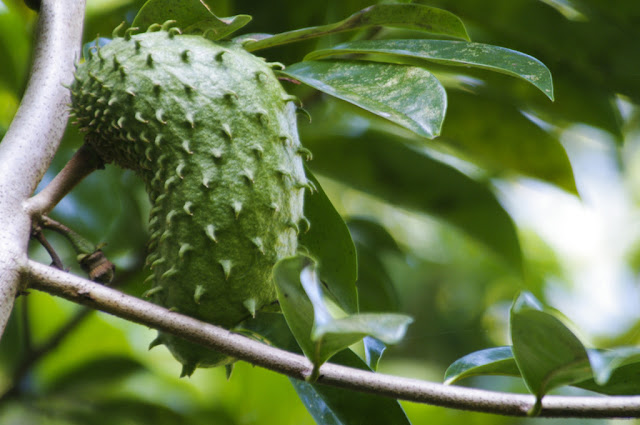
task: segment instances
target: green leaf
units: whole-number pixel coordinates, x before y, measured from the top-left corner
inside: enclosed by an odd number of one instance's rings
[[[574,386],[602,394],[613,395],[640,395],[640,362],[633,362],[635,363],[626,364],[618,367],[612,371],[606,383],[602,384],[596,383],[594,379],[590,379],[576,383]]]
[[[30,43],[31,37],[26,29],[28,26],[18,13],[5,12],[5,13],[0,12],[0,57],[2,57],[2,66],[0,66],[0,88],[5,88],[16,95],[20,95],[24,89],[25,82],[28,75],[28,66],[32,48]]]
[[[324,385],[319,385],[291,379],[291,381],[299,396],[317,423],[325,425],[349,425],[372,424],[399,425],[409,425],[410,423],[398,401],[388,398],[341,389]],[[354,353],[350,350],[344,350],[333,357],[332,362],[354,368],[367,369],[367,365]]]
[[[394,344],[399,342],[404,336],[407,327],[413,320],[407,316],[399,314],[382,314],[365,313],[353,315],[338,319],[334,319],[321,324],[316,323],[312,335],[313,340],[318,340],[326,339],[326,344],[329,345],[329,337],[335,338],[337,346],[340,344],[340,339],[346,340],[351,338],[355,340],[347,345],[347,346],[363,338],[367,335],[373,335],[378,339],[387,344]],[[318,304],[314,302],[314,308]],[[305,284],[305,289],[309,288]]]
[[[587,350],[591,364],[599,383],[592,378],[570,384],[573,386],[603,394],[612,395],[635,395],[640,394],[640,361],[638,361],[639,347],[621,347],[605,351],[591,349]],[[517,377],[521,377],[511,347],[496,347],[472,353],[457,360],[448,368],[445,374],[445,383],[450,384],[469,377],[481,375],[501,375]],[[598,356],[603,356],[599,360]]]
[[[313,363],[316,369],[333,355],[366,336],[371,335],[387,343],[395,343],[403,337],[407,326],[413,320],[407,316],[396,314],[359,314],[347,316],[335,306],[330,306],[341,317],[337,318],[329,311],[330,305],[324,296],[321,284],[317,278],[312,259],[302,256],[279,260],[274,269],[274,278],[281,307],[291,331],[305,354]]]
[[[374,371],[378,369],[379,362],[383,354],[387,347],[383,342],[376,338],[370,336],[366,336],[363,340],[365,355],[366,365]]]
[[[303,132],[302,139],[315,154],[312,166],[313,170],[378,197],[392,204],[436,216],[456,226],[489,248],[501,257],[519,273],[523,270],[520,247],[514,224],[510,217],[487,186],[474,180],[452,167],[434,159],[424,152],[416,150],[404,144],[402,139],[396,136],[366,129],[350,128],[339,129],[335,124],[326,131]]]
[[[532,84],[539,89],[553,101],[553,85],[550,71],[542,62],[526,54],[506,48],[486,44],[447,40],[436,40],[410,39],[408,40],[360,40],[344,43],[328,49],[317,50],[308,54],[304,60],[315,60],[323,57],[350,54],[379,54],[391,56],[395,60],[402,58],[422,59],[446,65],[472,66],[492,70],[520,78]]]
[[[342,308],[349,312],[358,312],[358,296],[355,283],[357,279],[358,266],[355,247],[348,228],[340,215],[335,209],[315,177],[308,169],[305,171],[308,179],[315,185],[316,189],[313,193],[305,192],[304,214],[311,224],[308,231],[299,235],[299,242],[318,263],[319,274],[322,281],[326,283],[327,289]]]
[[[213,14],[207,5],[202,0],[149,0],[142,7],[133,21],[132,26],[144,31],[152,24],[161,24],[169,20],[175,20],[177,27],[181,29],[183,33],[207,33],[207,38],[218,40],[238,30],[250,22],[252,18],[248,15],[241,15],[225,18],[220,18]]]
[[[469,354],[457,360],[449,366],[445,373],[444,384],[452,384],[465,378],[481,375],[492,375],[521,376],[513,355],[512,348],[508,346],[503,346],[477,351]]]
[[[447,105],[446,92],[438,80],[429,72],[422,68],[402,65],[355,61],[308,61],[295,64],[282,73],[303,83],[338,98],[346,101],[406,128],[423,137],[434,138],[440,133]]]
[[[594,379],[597,384],[601,386],[607,384],[615,371],[623,366],[635,363],[640,363],[640,347],[618,347],[610,350],[588,350],[589,358],[594,374]],[[640,383],[637,387],[640,388]]]
[[[82,363],[67,371],[62,375],[56,378],[47,389],[49,393],[58,395],[65,394],[83,393],[86,394],[90,391],[105,391],[111,385],[119,384],[125,379],[135,373],[146,371],[144,365],[132,358],[120,355],[112,355],[106,354],[105,356],[96,358]]]
[[[575,1],[567,0],[538,0],[547,4],[555,9],[563,15],[567,19],[573,21],[585,22],[588,21],[586,14],[579,10],[585,6],[579,3],[576,6]]]
[[[373,219],[366,217],[350,217],[347,221],[347,225],[354,241],[377,251],[384,251],[402,255],[403,252],[391,234],[378,222]]]
[[[463,23],[459,18],[448,11],[416,4],[377,4],[362,10],[337,23],[301,29],[278,34],[254,41],[249,37],[239,39],[248,51],[253,51],[284,44],[351,30],[361,29],[372,26],[384,26],[404,28],[468,40],[469,38]]]
[[[441,137],[436,142],[458,151],[462,157],[496,172],[503,172],[509,170],[554,184],[572,194],[578,194],[571,164],[567,154],[559,140],[554,136],[541,128],[524,116],[518,108],[507,102],[501,102],[491,98],[471,94],[456,90],[448,90],[449,106]]]
[[[514,357],[528,388],[536,397],[537,401],[533,413],[539,409],[541,398],[551,389],[564,385],[569,385],[592,377],[592,372],[587,351],[578,338],[556,317],[544,311],[539,301],[531,294],[523,291],[516,299],[512,305],[510,323]]]
[[[294,379],[290,379],[301,400],[315,420],[321,424],[337,424],[344,425],[365,423],[370,424],[380,423],[394,425],[408,425],[409,423],[403,410],[398,401],[390,398],[367,394],[324,385],[312,384]],[[242,324],[242,328],[260,336],[279,348],[295,352],[301,352],[293,335],[282,315],[269,313],[259,313],[256,318],[247,320]],[[354,353],[349,349],[345,349],[334,355],[331,362],[350,367],[369,370],[366,364]],[[365,348],[368,341],[375,339],[366,336],[365,341]],[[381,352],[378,347],[371,350]]]

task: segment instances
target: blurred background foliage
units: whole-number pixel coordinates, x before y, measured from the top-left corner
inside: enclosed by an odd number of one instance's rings
[[[446,9],[463,18],[472,40],[513,48],[538,58],[550,68],[556,85],[554,104],[532,87],[510,77],[470,68],[431,68],[448,89],[449,107],[442,136],[434,141],[409,141],[399,129],[307,88],[286,86],[300,95],[313,118],[311,125],[300,120],[301,139],[315,154],[311,163],[333,203],[349,224],[359,255],[359,287],[363,311],[398,310],[416,318],[403,343],[387,350],[380,371],[441,382],[446,365],[472,351],[507,343],[508,305],[519,290],[527,289],[546,302],[556,305],[582,328],[586,340],[601,345],[637,344],[640,337],[640,316],[637,311],[640,270],[640,234],[637,220],[640,188],[640,3],[636,0],[483,0],[428,0],[419,3]],[[309,424],[314,423],[285,377],[240,363],[228,382],[222,369],[198,370],[191,379],[178,379],[180,365],[162,348],[146,351],[156,332],[35,292],[20,298],[0,348],[0,424]],[[496,194],[517,225],[524,270],[521,274],[500,257],[449,223],[446,213],[431,217],[414,204],[401,207],[352,186],[341,171],[351,166],[350,156],[363,152],[358,168],[375,159],[375,138],[370,133],[347,130],[366,129],[396,140],[394,155],[410,148],[460,171]],[[106,242],[105,252],[118,268],[117,287],[136,296],[144,292],[142,262],[145,250],[148,203],[143,187],[132,173],[109,167],[88,177],[51,215],[97,243]],[[291,1],[209,0],[217,16],[248,14],[255,18],[246,31],[271,33],[337,21],[371,4],[371,0]],[[18,106],[28,75],[36,15],[17,0],[4,0],[0,7],[0,137],[4,134]],[[143,0],[88,0],[84,42],[109,34],[121,21],[132,21]],[[412,423],[514,424],[523,420],[403,403]],[[288,64],[301,60],[310,49],[330,46],[353,35],[339,35],[259,52],[267,58]],[[83,142],[71,125],[44,183],[50,180]],[[520,381],[507,378],[477,378],[472,385],[507,391],[526,391]],[[447,181],[415,181],[403,189],[413,199],[428,198]],[[67,266],[76,272],[74,253],[53,234],[50,238]],[[422,170],[401,168],[388,175],[392,186],[395,173],[408,179]],[[32,257],[48,263],[46,253],[33,243]],[[466,210],[469,221],[482,214],[477,209]],[[402,30],[382,30],[392,37],[399,38]],[[464,199],[474,194],[452,194]]]

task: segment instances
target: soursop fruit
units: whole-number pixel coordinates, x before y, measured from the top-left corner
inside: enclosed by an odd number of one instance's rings
[[[147,261],[153,273],[154,287],[148,292],[154,302],[184,314],[230,329],[260,309],[276,302],[276,293],[271,278],[272,267],[279,259],[296,254],[298,229],[306,220],[303,215],[303,194],[309,183],[305,176],[302,158],[309,154],[299,143],[293,98],[285,92],[268,63],[230,42],[214,42],[197,35],[182,35],[178,29],[167,24],[151,26],[147,32],[134,35],[129,31],[97,50],[78,68],[72,90],[72,109],[86,140],[104,160],[135,171],[144,182],[151,202],[149,254]],[[234,359],[161,332],[154,343],[164,343],[183,365],[183,375],[190,375],[196,367],[208,367],[230,363]]]

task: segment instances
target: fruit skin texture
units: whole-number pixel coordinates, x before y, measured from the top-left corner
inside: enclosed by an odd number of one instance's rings
[[[144,181],[151,201],[149,255],[147,261],[153,272],[154,287],[148,291],[154,302],[184,314],[230,329],[258,310],[275,302],[276,294],[271,279],[272,267],[279,259],[296,254],[299,223],[307,222],[303,215],[303,194],[309,183],[305,177],[302,158],[307,151],[300,145],[296,126],[295,107],[268,64],[232,43],[213,42],[200,36],[180,34],[178,29],[165,26],[160,30],[117,38],[93,53],[91,58],[78,67],[72,90],[72,108],[86,140],[104,160],[135,171]],[[183,365],[182,375],[190,375],[196,367],[207,367],[230,363],[234,359],[161,332],[152,345],[165,344]]]

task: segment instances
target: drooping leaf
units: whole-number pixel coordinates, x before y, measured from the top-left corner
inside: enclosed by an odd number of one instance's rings
[[[324,385],[312,384],[294,379],[290,379],[301,400],[309,412],[319,424],[355,425],[365,423],[381,423],[393,425],[409,425],[409,421],[398,401],[390,398],[357,392]],[[259,335],[277,347],[296,352],[301,352],[295,339],[282,315],[269,313],[259,313],[255,319],[249,319],[242,324],[243,328]],[[367,370],[367,365],[354,353],[350,349],[346,349],[332,357],[332,362],[351,367]],[[367,337],[365,341],[365,347],[372,338]],[[379,351],[376,347],[371,351]]]
[[[557,318],[544,310],[539,301],[531,293],[523,292],[517,297],[512,306],[511,311],[510,324],[514,358],[529,390],[536,396],[537,402],[532,413],[536,413],[540,406],[541,398],[549,391],[554,388],[579,382],[592,377],[592,371],[586,349],[577,337]]]
[[[511,347],[507,346],[486,349],[471,353],[457,360],[448,367],[445,373],[444,384],[452,384],[458,381],[469,377],[481,375],[493,375],[520,376],[519,370],[515,361]]]
[[[131,424],[151,423],[159,425],[178,425],[192,422],[187,416],[167,406],[150,402],[132,397],[108,398],[106,397],[92,402],[76,403],[68,410],[64,412],[71,424],[80,424],[105,425],[130,423]],[[57,408],[60,409],[59,399]]]
[[[600,373],[599,384],[592,378],[569,384],[572,386],[607,395],[640,395],[640,361],[637,361],[637,347],[623,347],[604,352],[609,354],[604,361],[594,361],[594,357],[602,355],[603,351],[592,349],[587,350],[592,367],[596,374]],[[522,377],[513,356],[512,347],[496,347],[475,352],[456,360],[447,370],[445,374],[445,383],[450,384],[469,377],[484,375],[501,375],[517,377]],[[601,378],[606,377],[606,382]]]
[[[574,21],[579,21],[583,22],[588,20],[587,16],[579,9],[584,6],[578,2],[570,0],[538,0],[547,4],[555,9],[563,15],[566,19]]]
[[[410,423],[399,403],[395,400],[388,398],[361,393],[323,385],[311,384],[302,381],[290,380],[301,399],[318,424],[329,425],[348,425],[371,424],[400,425],[409,425]],[[332,358],[332,362],[355,368],[367,369],[367,365],[354,353],[348,349],[340,352]]]
[[[387,347],[382,341],[376,338],[370,336],[366,336],[363,340],[365,352],[365,360],[368,367],[375,371],[377,370],[379,362],[383,354]]]
[[[402,255],[403,252],[394,239],[382,225],[372,219],[361,217],[351,217],[346,221],[355,243],[358,255],[358,279],[357,283],[360,312],[398,311],[399,302],[398,295],[392,279],[383,262],[383,256],[389,254]]]
[[[571,164],[567,154],[558,138],[544,130],[527,118],[513,105],[483,96],[478,96],[456,90],[448,90],[449,106],[441,137],[437,141],[460,153],[462,157],[495,172],[502,172],[508,170],[554,184],[572,194],[578,194]]]
[[[558,128],[566,128],[580,122],[607,131],[615,137],[620,144],[623,138],[622,129],[623,120],[614,96],[591,83],[582,76],[553,68],[553,78],[554,102],[550,102],[545,96],[540,96],[539,89],[519,78],[510,78],[503,74],[477,68],[441,67],[435,74],[447,89],[450,99],[445,126],[450,119],[451,108],[455,106],[454,93],[450,88],[472,93],[495,102],[511,106]],[[491,118],[487,122],[494,122]]]
[[[640,395],[640,361],[619,366],[613,370],[605,383],[599,385],[593,378],[573,384],[574,386],[602,394],[613,395]]]
[[[253,39],[251,34],[236,39],[243,43],[248,52],[284,44],[351,30],[361,29],[372,26],[384,26],[404,28],[468,40],[469,38],[463,23],[459,18],[448,11],[416,4],[377,4],[362,10],[337,23],[295,30],[270,36]]]
[[[380,257],[380,252],[375,250],[358,242],[356,245],[358,256],[358,278],[357,283],[359,307],[360,312],[398,311],[399,297],[391,277]]]
[[[502,47],[479,43],[449,40],[438,40],[408,39],[406,40],[358,40],[344,43],[328,49],[317,50],[308,54],[304,60],[315,60],[331,56],[350,54],[376,54],[389,55],[395,59],[405,57],[415,59],[421,59],[447,65],[471,66],[492,70],[520,78],[532,84],[543,92],[549,99],[553,100],[553,86],[551,74],[547,67],[537,59],[523,53]]]
[[[512,220],[486,185],[472,179],[456,169],[404,144],[402,139],[392,135],[370,130],[354,128],[340,129],[334,125],[325,132],[304,132],[302,139],[315,153],[312,169],[360,190],[367,192],[395,205],[436,216],[456,226],[495,252],[517,271],[521,272],[521,253],[518,238]]]
[[[312,181],[316,189],[310,194],[308,190],[305,195],[304,214],[311,224],[308,231],[300,233],[299,242],[318,263],[319,277],[327,284],[327,289],[342,308],[351,313],[358,312],[358,297],[355,284],[357,277],[357,265],[356,250],[348,229],[340,214],[336,211],[317,180],[307,168],[306,173],[308,179]]]
[[[364,217],[349,217],[347,221],[347,225],[354,241],[377,251],[384,251],[402,255],[403,252],[391,234],[378,222],[370,218]]]
[[[371,335],[387,343],[394,343],[403,337],[411,318],[397,314],[363,314],[347,315],[333,306],[332,310],[341,316],[337,319],[329,310],[329,304],[322,291],[322,287],[317,277],[313,263],[309,257],[298,256],[279,261],[274,268],[274,278],[282,311],[293,334],[305,354],[313,362],[316,369],[333,355],[351,345],[367,335]]]
[[[446,92],[438,80],[428,71],[422,68],[402,65],[355,61],[307,61],[292,65],[282,73],[316,89],[348,102],[404,127],[423,137],[433,138],[439,135],[447,105]]]
[[[74,368],[67,371],[62,375],[56,378],[47,389],[52,394],[59,394],[86,393],[90,390],[98,389],[103,391],[111,384],[118,383],[130,375],[146,370],[143,364],[132,358],[120,355],[106,355],[88,361],[78,365]]]
[[[148,0],[133,19],[132,27],[137,27],[144,32],[151,24],[160,24],[170,20],[176,21],[176,25],[184,33],[207,33],[207,37],[213,40],[221,39],[243,27],[251,21],[251,15],[241,15],[225,18],[219,18],[213,13],[204,1],[200,0]]]
[[[608,350],[588,350],[589,358],[594,374],[594,380],[597,384],[602,386],[607,384],[615,371],[623,366],[635,363],[640,363],[640,347],[619,347]],[[640,388],[639,382],[638,388]]]

